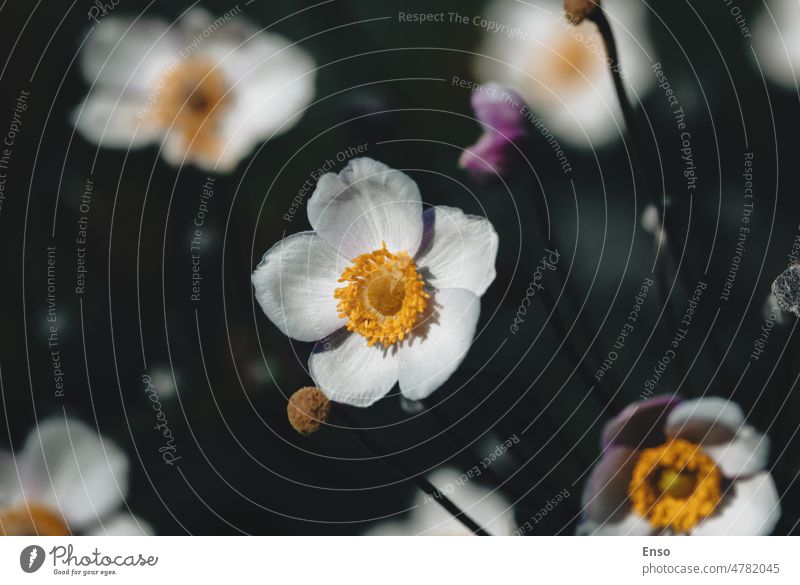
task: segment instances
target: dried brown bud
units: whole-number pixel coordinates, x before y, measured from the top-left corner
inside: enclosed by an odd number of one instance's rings
[[[593,11],[600,5],[600,0],[564,0],[564,14],[566,19],[574,25],[576,25],[583,21]]]
[[[295,392],[290,398],[287,408],[287,413],[290,424],[297,432],[303,435],[309,435],[317,431],[327,419],[330,408],[330,401],[318,387],[303,387]]]

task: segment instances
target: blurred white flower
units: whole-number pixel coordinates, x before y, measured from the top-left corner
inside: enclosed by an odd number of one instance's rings
[[[768,79],[794,92],[798,91],[798,76],[800,76],[800,4],[795,0],[765,0],[765,7],[758,13],[752,34],[752,44],[758,63]]]
[[[308,362],[313,382],[332,400],[365,408],[387,394],[398,381],[403,395],[412,400],[424,399],[445,382],[462,362],[473,340],[480,311],[480,298],[494,279],[498,237],[489,220],[449,207],[432,207],[423,212],[418,185],[405,174],[366,157],[352,160],[340,174],[323,174],[308,204],[308,215],[313,231],[294,234],[272,246],[252,275],[256,298],[265,314],[283,333],[299,341],[319,341]]]
[[[172,366],[158,364],[153,367],[150,376],[150,381],[158,397],[166,399],[172,398],[177,393],[176,380],[180,381],[180,372]]]
[[[662,228],[659,210],[654,204],[648,204],[642,213],[641,220],[641,226],[648,234],[656,235],[660,232]]]
[[[429,479],[433,484],[457,506],[490,534],[498,536],[510,536],[515,528],[513,510],[507,499],[497,491],[486,489],[453,468],[442,468],[433,473]],[[409,536],[416,535],[439,536],[471,536],[473,533],[432,498],[421,493],[415,500],[413,509],[402,519],[379,522],[365,533],[371,536]]]
[[[769,439],[747,424],[740,408],[728,400],[714,397],[686,401],[670,396],[661,396],[632,404],[605,426],[602,438],[604,454],[592,472],[584,492],[584,519],[578,529],[579,534],[608,535],[632,535],[685,534],[705,536],[730,535],[764,535],[772,532],[780,516],[780,501],[773,478],[766,469],[769,453]]]
[[[194,8],[173,25],[151,18],[106,17],[96,27],[80,53],[82,70],[91,87],[88,97],[74,112],[74,125],[88,140],[107,147],[130,148],[160,142],[162,155],[172,164],[192,163],[204,169],[224,172],[232,170],[257,144],[292,127],[314,95],[315,64],[308,53],[278,35],[262,32],[239,17],[231,19],[230,13],[215,20],[205,10]]]
[[[655,244],[659,247],[662,246],[667,236],[666,232],[663,228],[663,224],[661,218],[661,214],[657,206],[653,204],[648,204],[643,211],[641,217],[640,222],[643,230],[654,237]]]
[[[534,4],[511,0],[494,0],[487,10],[486,21],[495,24],[494,28],[486,27],[474,61],[475,74],[481,82],[497,81],[517,90],[540,120],[532,120],[534,124],[539,123],[558,137],[580,146],[599,146],[624,134],[624,124],[611,77],[603,40],[595,24],[587,20],[573,26],[563,15],[563,0],[543,0]],[[650,73],[649,42],[646,26],[646,9],[643,3],[616,0],[608,0],[603,6],[616,36],[621,62],[621,70],[629,95],[634,103],[654,84],[654,76]]]
[[[0,535],[67,535],[71,534],[118,535],[141,535],[153,532],[146,523],[122,509],[128,489],[128,462],[126,456],[116,445],[82,423],[72,419],[52,418],[44,421],[30,432],[21,451],[15,454],[0,450]]]

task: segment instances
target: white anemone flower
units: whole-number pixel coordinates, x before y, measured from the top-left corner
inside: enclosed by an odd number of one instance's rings
[[[800,4],[795,0],[766,0],[764,9],[759,12],[752,32],[754,52],[761,68],[770,80],[794,92],[798,91],[800,72]]]
[[[291,339],[318,342],[309,360],[309,372],[315,383],[332,401],[367,407],[388,393],[398,381],[402,394],[411,401],[425,398],[445,382],[462,362],[473,340],[480,311],[480,298],[494,279],[498,237],[490,222],[452,207],[431,207],[424,212],[419,189],[409,176],[366,157],[352,160],[338,175],[329,172],[320,178],[306,209],[313,231],[294,234],[273,245],[252,275],[256,298],[267,317]]]
[[[475,75],[482,82],[496,81],[514,88],[521,94],[536,117],[531,120],[542,133],[548,132],[577,146],[600,146],[624,135],[624,124],[609,70],[609,64],[603,40],[595,24],[587,20],[573,26],[563,15],[563,0],[542,0],[534,3],[517,0],[496,0],[489,5],[486,15],[478,24],[486,23],[474,62]],[[649,42],[646,26],[646,6],[640,1],[605,0],[602,4],[616,37],[621,63],[621,73],[630,97],[635,102],[653,86],[654,77],[650,71]]]
[[[125,455],[113,442],[101,438],[98,433],[79,421],[57,417],[45,420],[30,432],[21,451],[15,454],[0,450],[0,535],[16,536],[35,535],[142,535],[153,532],[145,522],[122,510],[128,489],[128,461]]]
[[[491,535],[502,536],[510,536],[515,528],[513,509],[507,499],[496,490],[492,491],[476,483],[474,479],[469,479],[454,468],[437,469],[428,479],[458,507]],[[420,494],[414,501],[413,508],[405,518],[382,521],[369,529],[365,534],[371,536],[472,536],[473,534],[465,525],[455,518],[430,496]]]
[[[731,401],[715,397],[684,401],[672,396],[658,396],[629,406],[605,427],[602,437],[604,453],[588,480],[583,499],[584,519],[578,529],[579,534],[608,535],[656,535],[683,534],[703,536],[741,535],[766,535],[773,531],[780,517],[780,500],[774,481],[767,468],[769,453],[769,439],[746,423],[741,409]]]
[[[261,142],[290,128],[297,122],[314,95],[315,64],[307,52],[278,35],[262,32],[239,17],[231,19],[229,14],[214,20],[205,10],[194,8],[174,24],[146,17],[132,18],[111,16],[103,19],[91,33],[81,52],[82,71],[91,88],[86,100],[74,113],[74,125],[88,140],[105,147],[130,148],[159,143],[163,157],[173,165],[192,163],[203,169],[221,172],[230,171]]]

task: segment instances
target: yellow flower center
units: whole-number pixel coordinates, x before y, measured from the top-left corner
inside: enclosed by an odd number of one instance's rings
[[[47,507],[37,504],[22,504],[15,507],[0,510],[0,535],[7,536],[69,536],[71,532],[61,516]]]
[[[160,125],[178,132],[182,137],[185,149],[215,156],[220,147],[219,130],[219,122],[230,106],[229,86],[218,66],[206,59],[196,57],[187,59],[176,67],[172,67],[163,73],[156,86],[153,120]]]
[[[714,511],[721,499],[721,474],[713,460],[700,450],[700,446],[682,439],[675,439],[661,446],[643,450],[637,459],[628,488],[628,494],[635,512],[644,517],[656,528],[670,528],[677,533],[686,533]]]
[[[551,45],[552,52],[546,50],[544,59],[541,51],[531,52],[526,70],[531,71],[541,71],[539,81],[526,81],[540,87],[541,82],[553,89],[557,95],[560,91],[567,91],[577,87],[581,87],[601,73],[605,64],[605,51],[600,37],[592,23],[585,21],[576,26],[570,25],[563,22],[559,37],[554,39]]]
[[[367,339],[370,347],[378,341],[386,347],[403,340],[413,327],[418,317],[426,308],[429,295],[424,290],[424,281],[417,271],[415,262],[406,252],[390,253],[383,242],[382,248],[369,253],[361,254],[352,260],[352,265],[344,270],[338,282],[349,284],[335,290],[334,296],[338,301],[339,317],[348,319],[347,329],[358,333]]]

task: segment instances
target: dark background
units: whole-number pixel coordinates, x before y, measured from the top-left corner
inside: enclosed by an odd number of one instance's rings
[[[308,229],[304,206],[290,224],[281,218],[310,172],[348,146],[369,142],[367,155],[407,172],[419,183],[425,203],[451,205],[488,216],[501,235],[497,279],[483,299],[479,335],[462,367],[419,414],[408,413],[395,391],[372,408],[347,410],[396,461],[420,474],[446,462],[465,470],[479,462],[478,451],[516,434],[523,440],[511,455],[525,466],[502,487],[522,521],[565,487],[573,494],[537,527],[541,534],[572,533],[580,510],[579,492],[597,453],[602,423],[642,393],[644,381],[665,350],[686,304],[684,282],[708,282],[694,325],[657,390],[692,397],[709,394],[732,397],[772,440],[772,471],[782,497],[783,517],[775,533],[796,532],[800,514],[797,375],[799,351],[794,317],[773,331],[759,361],[748,359],[764,321],[763,306],[772,281],[784,267],[800,221],[797,94],[768,84],[755,67],[751,49],[721,2],[668,2],[654,2],[649,28],[656,54],[685,105],[699,180],[691,202],[685,192],[679,139],[662,91],[655,87],[642,101],[649,125],[641,127],[641,168],[668,198],[667,231],[683,256],[678,277],[674,262],[663,258],[668,303],[652,289],[634,333],[609,374],[592,390],[566,348],[573,345],[592,374],[608,353],[654,260],[653,238],[638,226],[647,189],[634,185],[624,141],[594,151],[569,147],[575,191],[542,137],[536,136],[528,151],[539,181],[524,173],[505,185],[478,185],[455,166],[461,149],[473,143],[481,130],[470,114],[469,93],[448,83],[453,75],[472,78],[469,59],[483,33],[478,27],[398,24],[397,11],[482,13],[482,2],[335,0],[282,21],[274,30],[301,41],[320,66],[315,104],[294,129],[264,145],[231,174],[217,178],[206,224],[201,302],[191,303],[190,227],[207,174],[192,167],[172,168],[156,156],[156,147],[133,151],[99,150],[73,131],[68,118],[87,90],[75,54],[89,24],[87,3],[4,1],[0,7],[2,53],[0,127],[4,134],[20,89],[31,91],[22,131],[15,144],[0,222],[0,365],[2,369],[1,442],[18,446],[38,418],[68,411],[123,445],[133,463],[130,508],[162,533],[360,534],[372,520],[407,509],[415,488],[371,456],[338,421],[307,439],[295,434],[286,421],[286,396],[311,381],[304,368],[312,344],[290,343],[255,306],[249,277],[261,254],[285,234]],[[558,271],[545,277],[570,335],[565,339],[542,302],[535,302],[517,336],[508,331],[545,246],[562,253]],[[46,340],[46,246],[57,245],[57,304],[66,386],[64,398],[54,397]],[[743,192],[743,156],[754,152],[755,215],[729,302],[718,300],[735,250]],[[87,293],[73,295],[77,206],[88,177],[96,184],[90,215]],[[163,444],[141,375],[153,375],[181,458],[178,466],[165,465],[157,449]],[[241,14],[263,27],[312,3],[255,0]],[[191,3],[122,1],[113,14],[148,13],[172,20]],[[742,0],[738,4],[752,22],[762,3]],[[553,229],[550,237],[540,229],[545,196]],[[201,4],[218,16],[233,4],[209,0]]]

